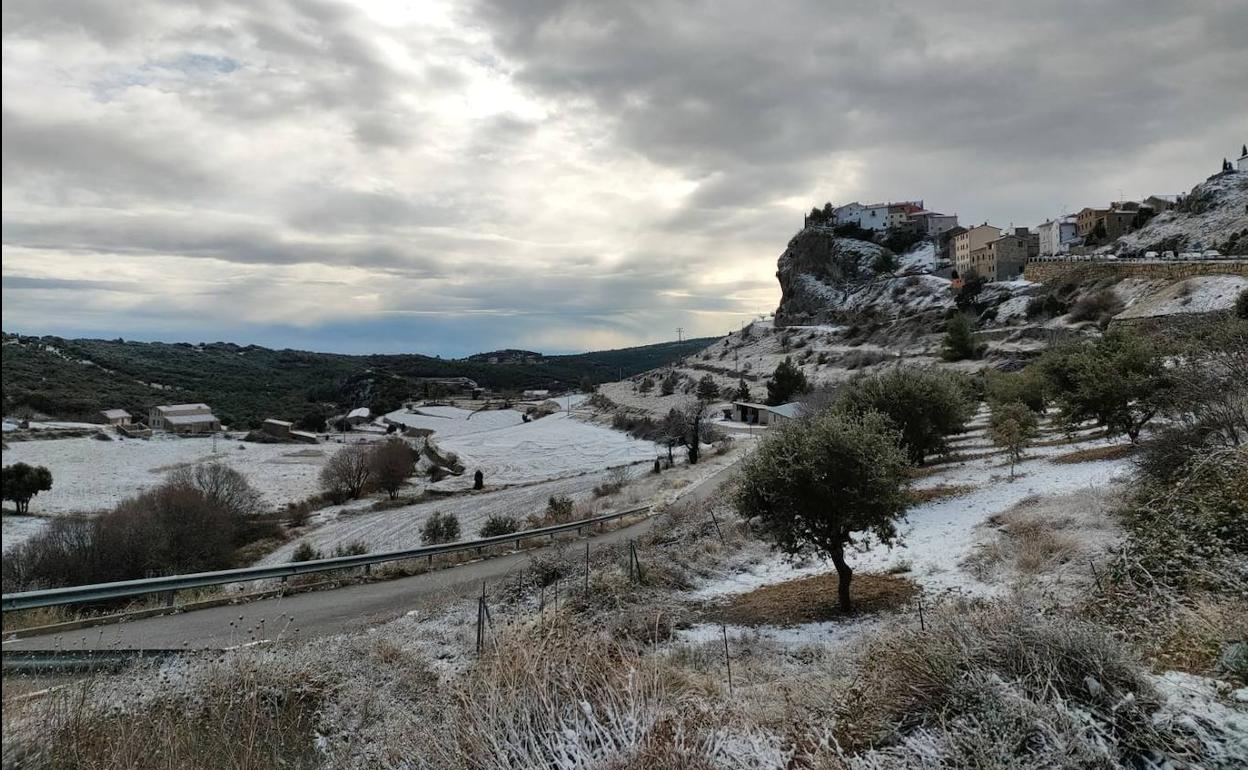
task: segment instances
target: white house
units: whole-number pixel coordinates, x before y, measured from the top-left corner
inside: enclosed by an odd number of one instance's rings
[[[1045,222],[1038,226],[1039,240],[1039,256],[1050,256],[1067,253],[1072,245],[1076,245],[1079,241],[1076,218],[1072,215],[1066,215]]]
[[[846,224],[848,223],[859,224],[862,212],[864,208],[863,205],[857,202],[854,202],[834,208],[833,219],[834,224]]]
[[[917,223],[920,231],[929,237],[934,238],[945,232],[958,226],[958,215],[946,215],[941,213],[925,210],[911,213],[909,219]]]
[[[195,403],[191,404],[153,406],[149,413],[149,425],[152,430],[161,430],[181,434],[194,434],[215,432],[221,428],[220,422],[207,404]]]

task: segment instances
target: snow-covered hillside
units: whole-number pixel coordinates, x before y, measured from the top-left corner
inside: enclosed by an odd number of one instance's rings
[[[1128,234],[1101,250],[1127,256],[1141,255],[1149,251],[1202,251],[1213,248],[1225,254],[1248,255],[1248,173],[1234,172],[1217,176],[1194,187],[1189,195],[1177,206],[1156,216],[1138,230]]]

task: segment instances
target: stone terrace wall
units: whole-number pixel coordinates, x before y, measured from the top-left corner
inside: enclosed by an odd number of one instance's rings
[[[1226,274],[1248,276],[1248,259],[1177,261],[1142,260],[1090,262],[1072,261],[1032,261],[1025,265],[1024,276],[1027,280],[1040,283],[1075,278],[1082,280],[1102,278],[1159,278],[1179,280],[1196,276]]]

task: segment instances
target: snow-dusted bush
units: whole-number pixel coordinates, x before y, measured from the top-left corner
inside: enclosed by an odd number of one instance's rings
[[[458,540],[461,531],[459,519],[455,514],[438,512],[435,511],[421,528],[421,539],[423,544],[432,545],[452,542]]]
[[[856,379],[847,384],[836,407],[853,415],[874,411],[884,415],[901,434],[903,444],[912,462],[922,463],[927,456],[945,451],[946,437],[963,430],[973,411],[971,397],[965,380],[937,369],[900,368]]]

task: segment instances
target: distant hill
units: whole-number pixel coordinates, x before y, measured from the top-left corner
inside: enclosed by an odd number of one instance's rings
[[[374,412],[391,411],[417,390],[413,382],[420,377],[466,376],[495,391],[517,391],[529,388],[573,389],[586,380],[599,383],[649,370],[706,347],[711,337],[574,355],[540,356],[531,365],[488,364],[490,353],[457,361],[413,354],[359,356],[272,349],[221,342],[196,345],[185,343],[147,343],[110,340],[4,335],[0,350],[0,381],[5,415],[27,408],[60,419],[94,419],[102,408],[123,408],[142,416],[155,404],[200,401],[210,404],[227,424],[240,427],[255,425],[268,416],[296,420],[308,413],[368,405]]]

